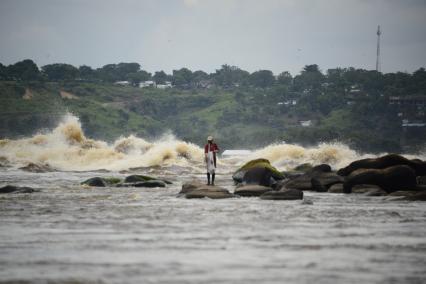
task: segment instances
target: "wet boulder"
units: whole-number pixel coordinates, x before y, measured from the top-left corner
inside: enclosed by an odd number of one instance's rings
[[[415,171],[411,167],[404,165],[400,165],[382,169],[359,169],[354,171],[345,179],[344,186],[344,193],[351,193],[352,189],[355,185],[364,184],[376,185],[383,189],[388,193],[396,191],[405,190],[409,191],[412,190],[416,190],[417,186],[416,177]]]
[[[81,185],[84,185],[96,187],[106,187],[108,183],[107,183],[105,179],[100,177],[92,177],[94,178],[90,178],[82,182],[81,181]]]
[[[311,181],[311,187],[313,191],[320,192],[327,192],[328,190],[328,188],[319,181],[320,180],[316,178],[312,178]]]
[[[166,184],[173,184],[170,181],[153,177],[144,175],[130,175],[125,178],[124,183],[130,183],[145,182],[154,180],[158,181],[159,180],[163,181]]]
[[[56,170],[49,165],[47,164],[42,164],[28,163],[26,166],[18,168],[21,170],[29,172],[39,173],[50,172],[54,171]]]
[[[413,201],[426,201],[426,191],[398,191],[390,194],[387,196],[397,196],[401,198],[398,200]]]
[[[333,184],[328,190],[329,193],[343,193],[343,183],[335,183],[337,184]]]
[[[274,167],[271,164],[268,159],[257,159],[248,162],[240,168],[233,174],[232,178],[236,184],[242,183],[247,184],[257,184],[265,186],[272,186],[276,181],[285,179],[285,176]]]
[[[145,187],[149,188],[162,187],[166,187],[166,183],[164,181],[160,180],[147,180],[149,181],[144,181],[128,183],[121,183],[117,184],[117,187]]]
[[[269,191],[270,191],[274,190],[270,187],[263,186],[261,185],[250,184],[248,185],[244,185],[240,186],[235,189],[234,194],[245,197],[248,197],[259,196]]]
[[[361,184],[353,186],[352,191],[352,193],[356,193],[363,194],[367,196],[383,196],[387,195],[387,192],[385,191],[380,187],[376,185],[370,184]]]
[[[422,185],[426,185],[426,175],[424,176],[418,176],[417,179],[417,184]]]
[[[413,169],[416,176],[426,175],[426,162],[419,159],[415,159],[411,160],[397,154],[389,154],[380,157],[374,158],[370,158],[358,160],[351,163],[347,166],[343,168],[338,170],[337,174],[344,176],[348,176],[353,172],[360,169],[385,169],[391,167],[404,165],[409,167]]]
[[[214,186],[206,185],[198,181],[193,181],[191,182],[185,183],[182,185],[182,189],[179,193],[179,196],[182,196],[188,199],[199,198],[207,198],[216,199],[231,198],[236,196],[224,188],[218,186]]]
[[[6,185],[6,186],[0,188],[0,194],[13,193],[28,193],[39,192],[39,190],[31,188],[32,187],[22,187],[10,185]]]
[[[302,164],[301,164],[293,168],[293,171],[298,172],[306,172],[310,170],[314,167],[311,163],[304,163]]]
[[[297,189],[291,188],[287,189],[287,188],[276,191],[269,191],[265,193],[260,196],[260,199],[267,200],[298,200],[303,199],[303,191]]]
[[[326,192],[330,186],[334,184],[343,182],[343,178],[335,173],[331,171],[331,167],[325,163],[320,165],[316,166],[309,170],[305,173],[295,178],[289,180],[285,185],[288,188],[293,188],[301,190],[313,190],[321,192]]]

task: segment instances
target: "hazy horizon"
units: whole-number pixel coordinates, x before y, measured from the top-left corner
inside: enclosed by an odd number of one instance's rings
[[[426,24],[426,1],[418,0],[403,1],[389,0],[353,0],[349,1],[325,0],[280,1],[276,0],[260,1],[223,0],[125,1],[88,1],[78,0],[66,1],[44,0],[39,1],[19,0],[0,0],[0,63],[11,64],[27,58],[32,59],[40,66],[52,63],[68,63],[76,66],[87,65],[97,68],[109,63],[138,62],[143,69],[151,72],[163,70],[170,74],[173,69],[187,68],[212,72],[223,64],[234,65],[251,72],[261,69],[270,69],[276,74],[286,70],[296,75],[307,64],[318,64],[322,71],[337,67],[351,67],[375,70],[377,24],[382,26],[382,72],[411,71],[426,66]]]

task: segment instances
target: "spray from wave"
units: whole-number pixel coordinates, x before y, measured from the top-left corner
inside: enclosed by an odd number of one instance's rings
[[[48,165],[58,170],[69,171],[88,171],[102,169],[116,171],[142,167],[164,167],[177,166],[189,168],[195,173],[202,173],[204,169],[203,161],[204,156],[202,148],[194,144],[178,140],[171,134],[167,134],[154,141],[150,141],[131,135],[127,137],[121,137],[111,144],[102,141],[90,139],[85,136],[78,118],[68,114],[62,120],[54,130],[28,138],[13,140],[0,140],[0,160],[5,160],[14,167],[24,166],[30,163]],[[324,163],[330,164],[335,169],[342,167],[355,160],[374,155],[361,155],[344,144],[334,143],[322,143],[315,147],[304,147],[297,145],[281,143],[283,144],[273,144],[253,152],[248,156],[231,159],[219,159],[219,172],[229,172],[248,160],[256,158],[266,158],[280,170],[287,170],[303,163],[319,164]]]
[[[47,134],[38,134],[32,137],[16,140],[0,140],[0,156],[7,160],[12,165],[21,166],[30,163],[47,164],[56,169],[63,170],[76,170],[85,171],[101,169],[114,170],[120,170],[138,167],[147,167],[177,165],[191,167],[203,163],[203,152],[201,148],[193,144],[177,140],[173,135],[165,135],[153,143],[134,136],[122,137],[110,145],[105,142],[86,138],[83,132],[78,118],[72,115],[66,115],[56,128]]]

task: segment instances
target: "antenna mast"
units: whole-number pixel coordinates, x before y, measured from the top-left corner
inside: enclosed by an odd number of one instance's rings
[[[380,40],[381,32],[380,25],[378,25],[377,34],[377,49],[376,66],[376,71],[379,72],[381,71],[380,53]]]

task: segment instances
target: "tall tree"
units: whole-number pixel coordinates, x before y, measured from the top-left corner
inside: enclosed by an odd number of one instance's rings
[[[43,73],[47,75],[48,79],[54,81],[60,81],[75,80],[79,75],[79,70],[75,67],[69,64],[57,63],[53,64],[51,64],[43,66],[42,69]]]
[[[296,76],[294,79],[294,83],[297,89],[302,90],[318,90],[323,82],[324,82],[325,77],[321,72],[317,64],[313,64],[311,65],[306,65],[303,69],[300,75]]]
[[[182,68],[178,70],[173,70],[173,76],[172,81],[173,85],[180,87],[187,87],[191,84],[192,80],[192,75],[193,77],[192,71],[186,68]]]
[[[285,72],[280,73],[277,78],[277,82],[280,84],[285,85],[290,85],[292,83],[293,79],[292,75],[287,71],[283,71]]]
[[[250,76],[250,83],[254,86],[263,88],[270,87],[275,83],[275,78],[271,70],[261,70],[253,72]]]
[[[232,87],[240,85],[244,85],[248,80],[250,73],[241,69],[236,66],[231,66],[226,64],[221,66],[221,69],[217,69],[215,73],[211,75],[214,79],[217,85],[224,87]]]
[[[79,73],[80,79],[87,81],[92,81],[96,79],[96,75],[95,70],[94,70],[89,66],[83,65],[79,67]]]
[[[5,66],[1,63],[0,64],[0,80],[6,80],[7,78],[7,67]]]
[[[37,66],[33,61],[29,59],[25,59],[7,67],[7,74],[9,78],[17,80],[21,80],[28,81],[37,80],[41,79],[41,75],[39,70]]]
[[[140,70],[140,71],[132,73],[127,74],[126,80],[127,79],[133,86],[137,86],[140,82],[150,80],[151,78],[151,74],[144,70]]]
[[[152,77],[156,84],[163,84],[167,81],[169,81],[171,80],[170,76],[165,73],[165,72],[161,70],[162,71],[156,71],[153,77]]]

